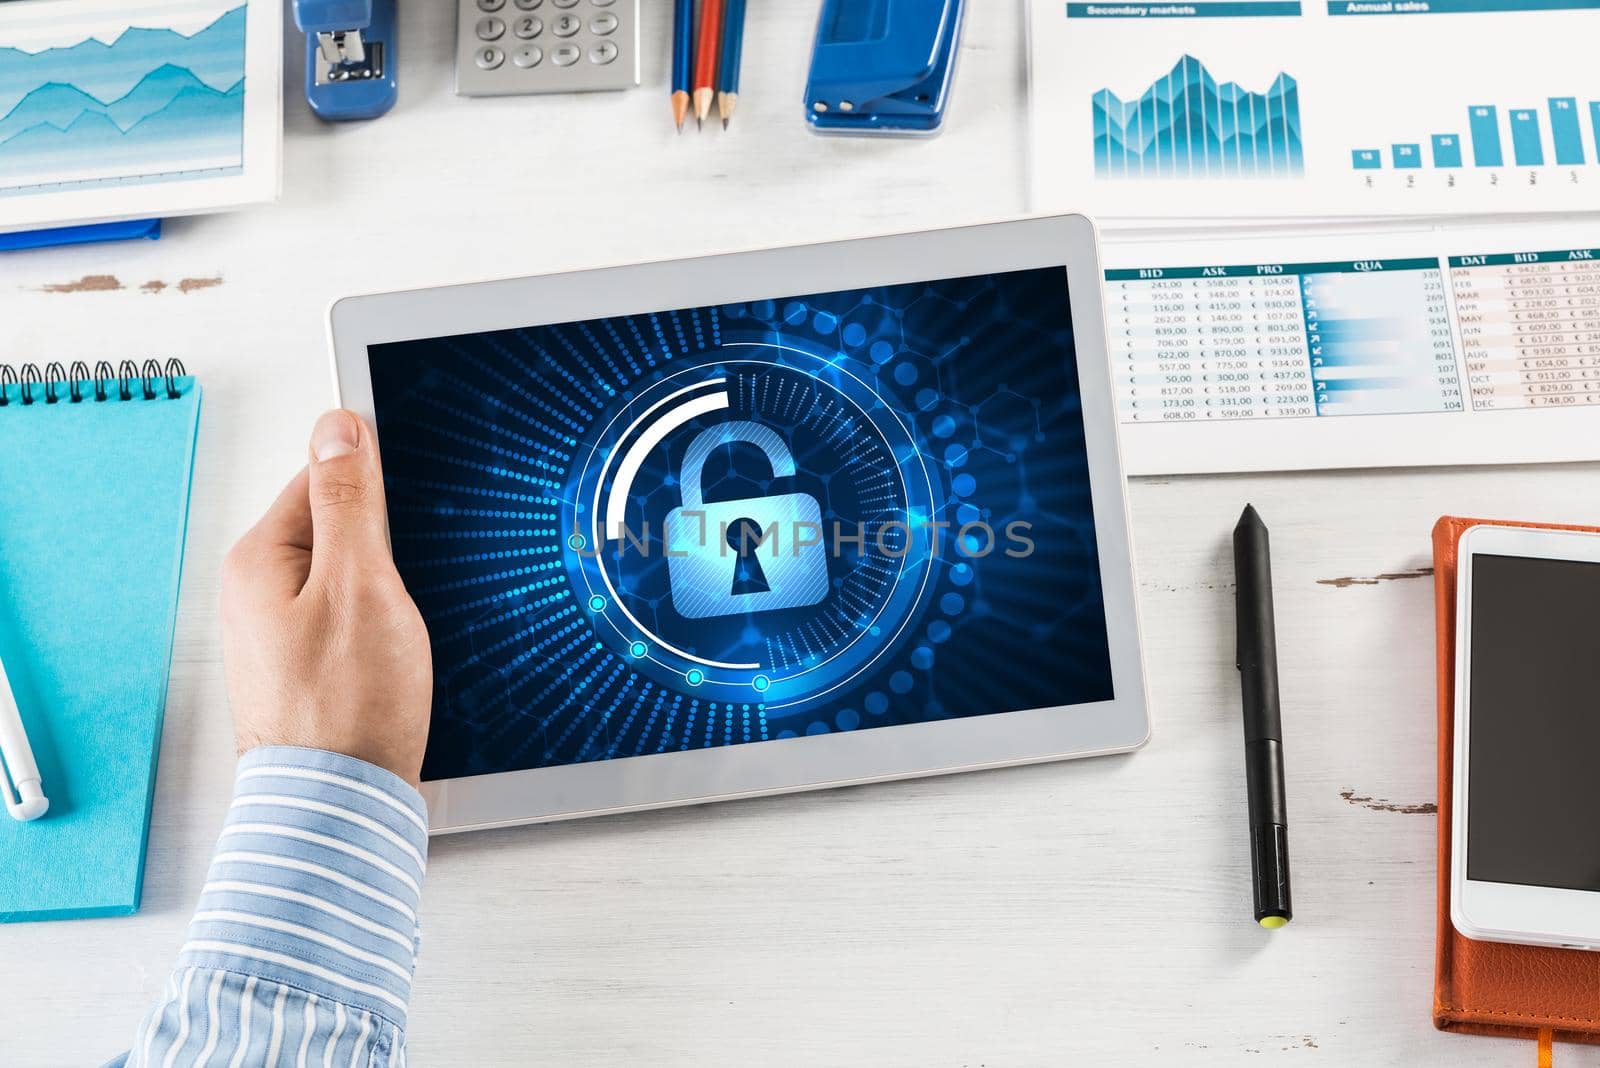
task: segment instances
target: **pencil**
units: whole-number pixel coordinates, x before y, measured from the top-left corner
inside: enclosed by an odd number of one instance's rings
[[[721,58],[718,75],[718,104],[722,127],[726,129],[737,105],[745,18],[746,0],[726,0]]]
[[[721,38],[724,4],[723,0],[702,0],[695,53],[693,85],[693,100],[697,123],[701,125],[709,113],[716,86],[716,68]]]
[[[694,26],[694,0],[675,0],[675,8],[673,36],[672,82],[671,105],[676,128],[681,132],[690,107],[690,81]]]

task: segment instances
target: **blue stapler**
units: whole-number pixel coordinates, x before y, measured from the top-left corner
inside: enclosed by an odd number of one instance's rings
[[[307,36],[305,88],[307,100],[313,112],[324,120],[337,121],[374,118],[388,111],[396,102],[396,0],[291,0],[296,24]]]
[[[824,0],[805,97],[806,118],[815,131],[824,133],[931,134],[939,130],[949,97],[958,49],[965,0]]]

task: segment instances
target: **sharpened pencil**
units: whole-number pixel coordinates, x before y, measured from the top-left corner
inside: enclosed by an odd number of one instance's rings
[[[745,20],[746,0],[726,0],[721,53],[718,75],[718,106],[722,125],[725,130],[737,106]]]
[[[693,79],[693,102],[697,123],[702,124],[709,113],[715,95],[718,54],[720,49],[724,7],[724,0],[702,0],[695,52]]]
[[[671,108],[676,126],[680,134],[690,108],[690,80],[694,38],[694,0],[675,0],[674,13]]]

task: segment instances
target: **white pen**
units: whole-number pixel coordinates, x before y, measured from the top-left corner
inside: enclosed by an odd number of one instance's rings
[[[2,778],[9,777],[9,785],[3,785],[6,808],[14,819],[28,821],[40,818],[48,808],[48,801],[43,792],[41,779],[3,663],[0,663],[0,760],[4,765]]]

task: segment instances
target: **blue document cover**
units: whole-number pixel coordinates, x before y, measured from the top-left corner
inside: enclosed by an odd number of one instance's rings
[[[0,425],[0,649],[51,807],[45,816],[31,823],[16,822],[0,811],[0,922],[134,913],[138,906],[172,646],[201,392],[192,377],[20,385],[7,373]]]

